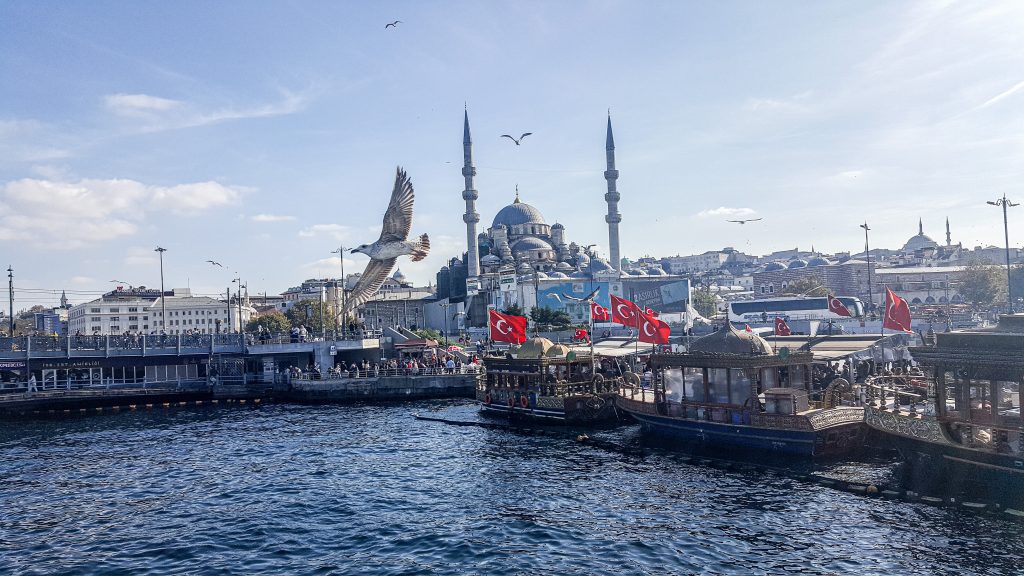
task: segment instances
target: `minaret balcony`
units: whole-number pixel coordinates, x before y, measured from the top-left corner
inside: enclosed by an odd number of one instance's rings
[[[475,167],[471,166],[464,166],[462,169],[462,175],[465,177],[473,177],[476,175],[476,171]]]
[[[462,192],[462,196],[464,200],[477,200],[479,196],[477,191],[474,189],[467,189]]]
[[[608,202],[619,202],[621,195],[616,191],[611,191],[604,194],[604,199]]]
[[[619,171],[617,170],[605,170],[604,175],[605,179],[617,179],[619,175]]]
[[[605,215],[605,219],[608,224],[616,224],[620,223],[622,219],[619,213]]]
[[[475,212],[471,213],[463,214],[463,219],[465,223],[470,224],[470,223],[474,224],[479,222],[480,220],[479,214]]]

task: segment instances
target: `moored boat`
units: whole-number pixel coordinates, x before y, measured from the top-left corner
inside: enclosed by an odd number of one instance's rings
[[[811,400],[812,354],[806,351],[774,350],[764,339],[751,332],[742,332],[728,326],[692,343],[687,353],[652,354],[651,361],[654,378],[649,388],[634,379],[621,387],[615,406],[639,420],[642,431],[669,438],[684,445],[717,445],[806,456],[838,456],[853,452],[863,445],[866,433],[863,408],[841,405],[845,381],[834,381],[819,403]]]
[[[592,424],[614,422],[619,418],[614,405],[618,384],[611,370],[603,371],[600,363],[595,363],[590,355],[579,354],[566,346],[552,343],[545,338],[530,338],[519,347],[514,358],[511,354],[501,357],[483,357],[486,377],[477,386],[476,397],[484,414],[515,419],[556,424]]]

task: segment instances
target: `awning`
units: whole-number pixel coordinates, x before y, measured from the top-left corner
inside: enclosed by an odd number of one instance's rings
[[[875,357],[879,357],[883,348],[888,352],[887,357],[892,354],[891,350],[903,345],[903,336],[898,334],[889,335],[873,334],[854,334],[856,335],[810,336],[768,337],[764,338],[776,351],[785,346],[792,351],[803,350],[810,350],[815,360],[822,361],[841,360],[852,356],[854,360],[868,359]]]

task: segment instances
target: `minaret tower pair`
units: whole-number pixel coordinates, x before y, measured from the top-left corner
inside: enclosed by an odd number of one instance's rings
[[[472,144],[467,110],[464,114],[464,164],[462,171],[465,181],[465,187],[462,196],[466,203],[466,211],[462,218],[467,226],[468,276],[472,278],[478,276],[480,272],[477,226],[480,218],[475,208],[475,202],[479,196],[478,192],[474,187],[475,168],[472,161]],[[614,144],[610,114],[607,123],[606,148],[606,157],[607,167],[604,175],[607,182],[607,191],[604,197],[608,205],[608,213],[605,219],[609,227],[609,250],[611,263],[617,273],[621,273],[621,256],[619,246],[619,235],[618,226],[622,219],[617,207],[620,196],[616,188],[618,173],[615,167]]]

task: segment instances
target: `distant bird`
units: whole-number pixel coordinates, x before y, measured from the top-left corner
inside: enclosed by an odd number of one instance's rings
[[[392,22],[385,25],[385,29],[389,28],[390,27],[397,27],[398,24],[403,23],[399,20],[396,20]]]
[[[750,222],[759,221],[763,219],[763,218],[758,217],[760,218],[747,219],[743,220],[727,220],[728,222],[732,222],[737,223],[741,225],[744,225],[745,223]]]
[[[220,263],[212,260],[207,260],[206,262],[216,266],[224,268],[222,267],[224,266]]]
[[[514,142],[516,146],[520,145],[522,140],[527,136],[533,134],[530,132],[524,133],[517,139],[510,135],[506,134],[501,135],[501,137],[508,138]]]
[[[378,240],[370,245],[364,244],[352,249],[351,253],[362,253],[369,256],[370,260],[347,302],[343,314],[369,300],[376,294],[391,272],[399,256],[411,254],[413,262],[423,260],[428,254],[430,246],[428,235],[423,233],[417,241],[407,241],[411,227],[414,198],[413,186],[405,171],[398,167],[396,171],[396,178],[389,205],[383,219],[382,231]]]

